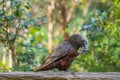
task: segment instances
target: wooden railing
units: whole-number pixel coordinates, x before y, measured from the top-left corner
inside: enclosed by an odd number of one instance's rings
[[[65,72],[61,71],[60,73],[60,71],[56,72],[50,71],[44,71],[40,72],[4,72],[0,73],[0,80],[120,80],[120,73],[118,72],[102,72],[104,73],[100,72],[85,72],[77,73],[77,72],[73,74],[74,73],[69,72]]]

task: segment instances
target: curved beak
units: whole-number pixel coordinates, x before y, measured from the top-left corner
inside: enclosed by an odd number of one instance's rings
[[[84,35],[82,38],[84,45],[82,47],[82,52],[80,53],[85,53],[89,50],[88,45],[88,41],[86,37]]]
[[[80,53],[86,53],[89,49],[88,48],[88,44],[84,44],[86,45],[82,46],[82,52]]]

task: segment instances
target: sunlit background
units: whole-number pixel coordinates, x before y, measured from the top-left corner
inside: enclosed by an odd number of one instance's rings
[[[9,71],[31,71],[35,70],[38,66],[40,66],[43,61],[45,57],[52,53],[52,52],[57,45],[64,40],[63,34],[61,34],[62,32],[62,25],[61,21],[63,16],[63,19],[66,19],[66,23],[68,27],[68,28],[64,30],[71,36],[72,35],[77,33],[85,35],[88,38],[89,42],[89,51],[85,54],[83,54],[77,57],[73,62],[70,68],[70,70],[78,72],[99,72],[120,71],[120,1],[118,0],[0,0],[0,72]],[[65,15],[60,15],[60,10],[63,9]],[[61,1],[65,2],[63,6],[58,6],[60,5],[59,1]]]

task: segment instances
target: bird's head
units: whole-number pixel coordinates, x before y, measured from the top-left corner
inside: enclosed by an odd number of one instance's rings
[[[86,53],[88,50],[88,39],[84,36],[80,34],[75,34],[72,36],[71,37],[73,47],[77,48],[77,49],[81,47],[82,47],[82,52],[80,53]]]

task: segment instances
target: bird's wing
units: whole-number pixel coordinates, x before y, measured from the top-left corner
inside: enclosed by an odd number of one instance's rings
[[[53,53],[49,56],[48,56],[40,67],[41,68],[43,68],[49,65],[58,60],[66,55],[67,55],[68,51],[69,52],[71,47],[72,47],[70,44],[65,41],[64,41],[58,46],[57,46]]]

